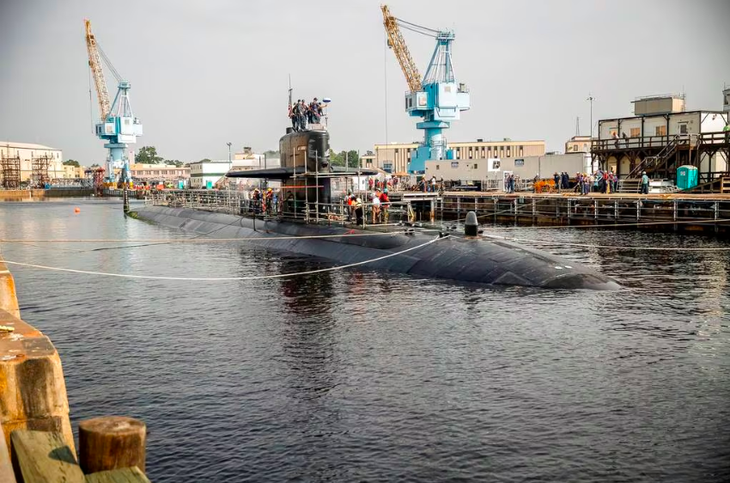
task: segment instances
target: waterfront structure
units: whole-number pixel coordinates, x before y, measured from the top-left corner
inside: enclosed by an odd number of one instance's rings
[[[622,178],[638,178],[644,170],[652,177],[675,180],[677,168],[683,165],[690,165],[699,168],[699,183],[709,182],[728,172],[728,156],[730,149],[727,135],[722,131],[728,123],[729,111],[705,110],[686,111],[684,97],[677,95],[638,97],[634,102],[634,116],[599,120],[598,127],[598,137],[594,140],[591,151],[594,160],[604,169],[612,169]],[[729,90],[724,91],[726,103]]]
[[[143,182],[159,182],[184,181],[186,184],[190,177],[190,167],[186,166],[178,167],[174,165],[162,164],[145,164],[137,163],[130,166],[132,180],[138,183]]]
[[[34,174],[34,166],[36,172],[42,167],[50,179],[64,177],[64,171],[62,150],[44,145],[39,144],[5,141],[0,141],[0,160],[3,160],[0,170],[0,178],[6,179],[12,176],[17,178],[19,182],[29,182]]]
[[[209,189],[214,188],[219,181],[230,171],[243,171],[266,168],[280,167],[280,160],[277,158],[268,158],[264,155],[256,154],[251,151],[250,148],[244,148],[244,152],[236,153],[231,161],[225,160],[203,160],[196,162],[190,163],[190,187],[194,189]]]
[[[453,161],[495,158],[514,158],[530,156],[544,156],[546,152],[544,140],[536,140],[516,141],[506,138],[501,141],[485,141],[479,138],[475,141],[457,142],[448,143],[453,153]],[[408,166],[419,145],[418,143],[390,143],[388,144],[375,144],[373,155],[365,155],[361,157],[361,167],[379,169],[389,173],[401,175],[408,173]]]
[[[501,158],[457,160],[434,160],[426,162],[426,179],[434,176],[438,179],[455,182],[479,182],[483,189],[502,189],[504,177],[512,174],[516,177],[523,180],[533,180],[536,175],[543,179],[552,179],[554,173],[567,172],[572,178],[576,173],[587,171],[585,153],[569,153],[567,154],[551,154],[536,156],[532,156]]]

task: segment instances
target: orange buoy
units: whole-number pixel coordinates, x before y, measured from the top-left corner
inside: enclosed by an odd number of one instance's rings
[[[76,207],[74,209],[74,213],[80,213],[80,208]]]

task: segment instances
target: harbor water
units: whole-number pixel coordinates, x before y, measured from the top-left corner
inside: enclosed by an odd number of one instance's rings
[[[174,281],[109,277],[9,266],[15,276],[23,318],[51,337],[63,362],[73,423],[99,415],[129,415],[148,424],[147,470],[153,482],[412,481],[615,481],[718,482],[730,480],[730,243],[720,238],[599,229],[487,227],[485,233],[541,242],[540,248],[589,265],[621,282],[622,290],[607,292],[480,287],[371,271],[364,267],[289,278],[240,281]],[[0,203],[0,238],[29,240],[1,245],[5,260],[101,272],[186,277],[240,277],[302,271],[330,266],[324,261],[266,251],[244,242],[191,243],[123,242],[189,238],[190,234],[123,217],[120,202],[67,200],[62,202]],[[110,243],[41,243],[48,239],[117,239]],[[641,245],[680,249],[668,251],[637,250]],[[698,248],[725,248],[721,251],[686,250]]]

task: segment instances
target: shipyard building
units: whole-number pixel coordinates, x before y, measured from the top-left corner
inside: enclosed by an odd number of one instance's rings
[[[728,125],[730,113],[730,89],[724,89],[724,110],[686,110],[685,98],[681,95],[669,95],[642,97],[634,99],[634,116],[598,120],[598,137],[593,142],[591,151],[594,159],[601,168],[614,170],[621,178],[639,178],[644,170],[653,178],[676,180],[677,169],[681,166],[697,167],[699,183],[710,182],[728,172],[728,156],[730,149],[728,141]]]
[[[37,184],[48,182],[52,179],[65,177],[62,152],[60,149],[38,144],[4,141],[0,141],[0,185],[6,188],[19,188],[21,183],[33,182]]]
[[[485,141],[481,138],[473,142],[449,142],[449,149],[453,150],[454,160],[469,160],[495,158],[505,158],[531,156],[540,156],[545,154],[545,142],[540,140],[522,141],[514,141],[506,138],[501,141]],[[388,144],[375,144],[373,153],[361,156],[361,167],[381,169],[387,173],[405,175],[408,170],[408,164],[418,148],[419,143],[392,143]]]

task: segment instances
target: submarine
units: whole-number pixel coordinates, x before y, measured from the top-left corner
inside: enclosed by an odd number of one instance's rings
[[[281,167],[227,172],[228,178],[254,178],[280,181],[281,209],[265,214],[252,204],[229,213],[179,206],[174,201],[163,205],[147,204],[136,211],[137,218],[211,238],[246,238],[247,242],[272,250],[307,255],[324,259],[344,268],[357,266],[421,277],[495,286],[518,286],[563,289],[614,290],[620,288],[617,282],[593,269],[548,253],[509,241],[482,237],[477,231],[477,219],[474,213],[468,214],[464,233],[447,232],[403,224],[369,225],[339,219],[333,223],[332,207],[340,206],[347,195],[348,178],[372,175],[378,171],[359,168],[332,167],[329,161],[329,132],[323,127],[314,126],[308,130],[295,131],[289,128],[279,142]]]

